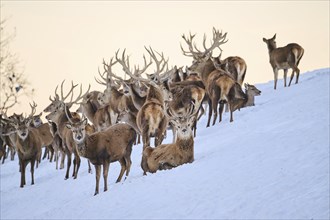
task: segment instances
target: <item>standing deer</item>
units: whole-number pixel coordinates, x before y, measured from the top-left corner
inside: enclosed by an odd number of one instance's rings
[[[132,127],[126,124],[116,124],[103,131],[97,132],[89,135],[86,131],[87,119],[76,121],[71,121],[70,118],[66,125],[72,132],[72,136],[77,146],[77,151],[79,155],[88,159],[95,166],[96,180],[95,196],[99,193],[99,183],[101,171],[101,165],[103,165],[104,191],[107,191],[107,180],[110,163],[118,161],[121,166],[121,170],[116,182],[120,182],[125,170],[128,177],[131,165],[131,158],[132,146],[136,137],[136,132]]]
[[[73,161],[74,165],[73,170],[73,176],[75,180],[77,177],[80,165],[80,158],[76,150],[75,144],[72,138],[71,130],[66,127],[66,124],[69,120],[64,109],[69,108],[75,103],[76,104],[81,99],[89,92],[90,86],[84,95],[82,95],[82,86],[80,86],[80,92],[76,99],[73,102],[73,92],[74,88],[79,85],[74,85],[72,81],[72,83],[70,91],[64,97],[63,92],[63,88],[64,80],[61,85],[61,98],[56,99],[45,109],[51,112],[51,113],[45,117],[48,121],[52,121],[56,124],[57,128],[57,132],[59,136],[62,140],[62,143],[66,152],[67,158],[67,171],[65,176],[65,180],[69,178],[69,172],[71,164],[71,157],[73,152],[75,156]],[[69,102],[65,100],[71,95],[71,98]],[[73,118],[71,114],[68,116]],[[58,97],[57,93],[55,97]],[[55,92],[56,94],[56,89]]]
[[[221,55],[221,53],[219,56],[213,59],[214,64],[216,68],[218,68],[225,69],[242,87],[243,83],[246,74],[247,68],[247,67],[246,63],[244,59],[238,56],[230,56],[223,60],[220,59]]]
[[[17,136],[16,142],[16,146],[18,155],[21,175],[20,187],[23,188],[26,183],[25,176],[25,172],[27,164],[30,163],[31,165],[31,185],[35,184],[34,183],[34,166],[35,164],[41,156],[41,149],[43,142],[36,128],[29,127],[32,120],[31,118],[35,112],[35,106],[30,106],[32,107],[32,111],[29,117],[25,118],[21,121],[19,121],[14,124]]]
[[[278,71],[281,69],[285,70],[284,71],[284,85],[286,88],[286,80],[288,69],[292,69],[292,73],[290,78],[289,85],[290,86],[295,72],[296,74],[296,83],[295,81],[296,85],[298,82],[300,71],[298,67],[300,61],[304,53],[304,49],[299,45],[295,43],[291,43],[284,47],[281,47],[277,48],[276,41],[275,42],[276,34],[271,38],[269,39],[263,38],[263,40],[267,45],[269,53],[269,61],[272,67],[274,74],[274,89],[276,90],[277,83],[278,77]]]

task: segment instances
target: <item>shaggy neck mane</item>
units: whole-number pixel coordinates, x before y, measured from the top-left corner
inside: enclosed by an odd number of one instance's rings
[[[192,148],[193,148],[194,144],[194,142],[193,137],[190,137],[186,139],[183,139],[179,137],[178,138],[176,141],[177,144],[181,150],[188,150]]]
[[[148,90],[147,100],[151,100],[153,99],[157,100],[161,103],[163,103],[164,102],[163,97],[159,88],[154,87],[156,86],[150,85],[149,92]]]

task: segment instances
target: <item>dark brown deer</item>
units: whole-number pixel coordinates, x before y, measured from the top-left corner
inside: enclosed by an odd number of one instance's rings
[[[294,43],[291,43],[284,47],[281,47],[277,48],[276,41],[275,42],[276,34],[271,38],[269,39],[263,38],[263,41],[267,44],[269,55],[269,61],[272,67],[274,74],[274,89],[276,90],[277,83],[278,77],[278,71],[281,69],[285,70],[284,71],[284,85],[286,88],[286,80],[288,69],[292,69],[292,73],[290,78],[289,85],[290,86],[295,72],[296,74],[296,83],[295,81],[296,85],[298,82],[300,71],[298,67],[300,61],[304,53],[304,49],[298,44]]]

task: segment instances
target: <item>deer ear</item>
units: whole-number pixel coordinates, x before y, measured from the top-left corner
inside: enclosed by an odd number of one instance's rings
[[[83,125],[85,126],[89,123],[88,122],[86,117],[83,121]]]
[[[69,129],[73,128],[71,127],[73,126],[69,123],[66,123],[66,127]]]
[[[276,33],[275,33],[272,39],[275,40],[276,36]]]
[[[267,39],[265,38],[262,39],[264,40],[262,41],[267,42]]]

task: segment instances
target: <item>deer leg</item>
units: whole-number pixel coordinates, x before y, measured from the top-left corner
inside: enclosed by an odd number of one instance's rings
[[[288,86],[287,85],[286,81],[288,69],[284,69],[284,87]]]
[[[164,138],[164,133],[166,132],[167,122],[165,116],[160,123],[159,128],[158,128],[156,133],[157,133],[155,137],[155,147],[156,147],[162,144],[162,142]]]
[[[146,126],[142,129],[142,133],[143,149],[144,149],[148,146],[150,146],[150,138],[148,133],[149,127],[150,126]]]
[[[75,177],[76,169],[77,165],[77,161],[76,157],[74,157],[73,162],[73,170],[72,177]]]
[[[126,173],[125,176],[126,174],[126,178],[129,174],[132,162],[130,158],[130,155],[131,154],[127,155],[124,157],[126,165]]]
[[[205,110],[202,104],[201,103],[200,108],[198,112],[197,122],[199,119],[200,119],[205,112]]]
[[[31,185],[34,185],[34,169],[35,159],[32,159],[31,162],[31,171],[30,169],[31,175]]]
[[[212,115],[212,102],[210,98],[209,98],[208,102],[209,110],[208,119],[207,126],[205,127],[209,127],[210,126],[210,122]]]
[[[51,153],[50,156],[50,162],[52,162],[54,157],[54,150],[52,146],[53,145],[49,145],[49,149]]]
[[[11,160],[13,161],[14,160],[16,151],[15,151],[14,147],[10,147]]]
[[[147,175],[146,172],[149,171],[147,161],[147,159],[143,154],[141,162],[141,167],[143,171],[143,175]]]
[[[76,169],[74,179],[76,179],[78,175],[78,172],[80,167],[81,161],[80,157],[77,155],[76,158]]]
[[[2,160],[2,164],[4,164],[6,157],[7,159],[6,145],[5,146],[4,144],[3,149],[4,154]]]
[[[193,126],[194,133],[194,137],[196,137],[197,127],[197,119],[195,119]]]
[[[65,177],[65,179],[66,181],[69,177],[69,172],[71,164],[71,155],[69,152],[67,155],[67,169]]]
[[[59,153],[56,149],[54,152],[55,156],[54,159],[56,163],[56,171],[58,168],[59,154]]]
[[[92,171],[91,167],[90,162],[87,158],[88,164],[88,173],[91,173],[92,175]]]
[[[123,175],[126,169],[126,164],[124,159],[123,158],[119,160],[119,161],[121,165],[121,170],[119,175],[116,181],[116,183],[120,182]]]
[[[230,122],[233,122],[233,110],[231,106],[230,107]]]
[[[278,70],[275,68],[273,68],[274,76],[274,90],[276,90],[276,88],[278,77]]]
[[[141,140],[141,135],[139,133],[138,136],[138,144],[142,143],[141,142],[141,141],[140,138]]]
[[[300,71],[297,66],[296,68],[296,80],[295,84],[297,84],[299,79]]]
[[[104,191],[107,191],[108,190],[107,183],[108,174],[110,163],[110,161],[104,161],[103,166],[103,170],[104,186]]]
[[[64,169],[64,164],[65,156],[66,156],[65,152],[61,151],[61,158],[60,169]]]
[[[213,117],[213,121],[212,125],[214,125],[216,121],[218,114],[217,108],[218,102],[218,101],[215,97],[212,101],[212,105]]]
[[[224,105],[222,102],[219,106],[219,124],[222,120],[222,112],[223,114]],[[228,106],[228,104],[225,105]]]
[[[21,176],[21,178],[20,187],[23,188],[25,183],[25,163],[21,158],[19,161]]]
[[[48,153],[48,149],[46,145],[45,148],[44,153],[42,159],[43,160],[47,157]]]
[[[99,181],[100,177],[101,167],[100,165],[93,165],[95,166],[96,180],[96,186],[94,196],[98,194],[99,192]]]

